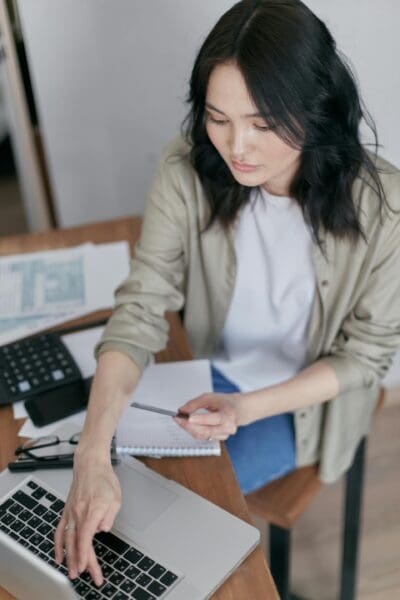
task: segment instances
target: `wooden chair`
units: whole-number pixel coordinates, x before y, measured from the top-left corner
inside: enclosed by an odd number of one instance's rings
[[[298,469],[284,477],[268,484],[259,490],[246,496],[249,511],[269,523],[269,546],[270,568],[279,594],[282,600],[299,600],[297,596],[290,593],[290,565],[291,531],[296,522],[315,497],[322,485],[318,477],[316,465]],[[353,600],[355,596],[357,573],[357,562],[364,469],[366,446],[365,437],[359,445],[352,465],[345,476],[345,494],[343,516],[342,558],[341,563],[340,600]],[[381,390],[376,412],[382,407],[384,400],[384,390]]]

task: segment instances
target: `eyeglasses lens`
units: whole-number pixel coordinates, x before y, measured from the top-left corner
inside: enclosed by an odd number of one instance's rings
[[[54,445],[58,443],[58,437],[56,436],[44,436],[46,437],[41,437],[29,440],[25,443],[24,443],[22,447],[24,450],[28,450],[36,448],[40,446]]]

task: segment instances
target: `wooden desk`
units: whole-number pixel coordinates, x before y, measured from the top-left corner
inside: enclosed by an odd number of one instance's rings
[[[251,522],[244,499],[237,485],[225,448],[221,457],[193,458],[165,458],[161,460],[145,459],[145,463],[156,471],[169,478],[173,479],[246,521]],[[122,240],[128,240],[132,251],[140,230],[140,218],[132,217],[114,221],[49,232],[11,237],[0,240],[0,255],[11,254],[71,246],[90,241],[97,243]],[[277,599],[278,596],[261,548],[257,547],[250,555],[218,590],[213,596],[214,600],[264,600]],[[12,407],[0,407],[0,468],[4,469],[13,456],[13,451],[18,444],[17,433],[24,420],[13,420]],[[171,313],[168,317],[172,332],[171,338],[167,349],[157,355],[157,361],[180,360],[191,358],[191,352],[178,316]],[[70,324],[84,323],[108,316],[109,311],[100,311]],[[11,600],[11,596],[4,590],[0,588],[0,600]]]

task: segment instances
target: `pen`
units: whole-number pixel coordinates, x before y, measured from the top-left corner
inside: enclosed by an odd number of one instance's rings
[[[73,465],[73,461],[70,459],[50,460],[48,459],[43,461],[27,460],[21,460],[13,462],[8,462],[8,469],[12,472],[33,471],[41,469],[54,469],[71,468]],[[111,460],[112,464],[117,464],[120,462],[118,458],[112,458]]]
[[[179,411],[177,412],[162,408],[149,405],[145,405],[137,402],[134,402],[129,405],[132,407],[157,413],[173,417],[177,417],[185,419],[188,419],[190,415],[187,413]]]

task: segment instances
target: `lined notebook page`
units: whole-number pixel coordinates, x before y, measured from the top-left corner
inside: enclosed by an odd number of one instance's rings
[[[153,413],[129,406],[132,401],[157,406],[175,411],[187,401],[204,393],[212,391],[210,364],[208,360],[195,360],[170,363],[152,364],[147,367],[136,390],[123,413],[119,422],[116,433],[116,442],[117,452],[149,456],[188,456],[220,454],[220,445],[217,440],[212,442],[197,440],[180,428],[171,417]]]

